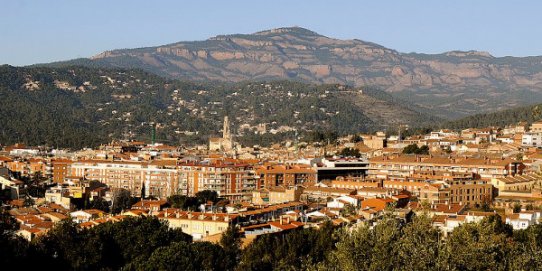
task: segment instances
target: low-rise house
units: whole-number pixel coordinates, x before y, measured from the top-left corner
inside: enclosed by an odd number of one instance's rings
[[[5,191],[6,195],[8,199],[17,199],[20,197],[21,193],[24,189],[24,182],[20,181],[21,180],[12,179],[7,176],[4,176],[0,175],[0,191]]]
[[[159,211],[168,206],[169,206],[169,203],[165,200],[142,200],[132,205],[131,209],[136,210],[146,210],[150,212],[150,213],[154,213]]]
[[[95,209],[86,209],[88,210],[83,210],[75,211],[70,213],[70,216],[75,223],[81,223],[86,222],[103,217],[105,213],[103,211]]]
[[[345,208],[346,205],[349,205],[355,208],[359,208],[360,207],[360,203],[363,198],[356,196],[346,195],[348,196],[342,196],[335,198],[334,197],[332,201],[327,202],[327,207],[330,208],[337,208],[341,209]]]
[[[319,201],[323,199],[327,199],[329,197],[335,197],[347,195],[353,195],[357,194],[356,189],[344,188],[337,188],[318,186],[312,186],[305,188],[301,198],[302,201]]]
[[[61,213],[55,212],[49,212],[41,215],[42,216],[47,218],[54,223],[57,223],[63,220],[68,218],[69,217]]]
[[[243,232],[247,237],[273,233],[293,230],[296,229],[301,228],[306,224],[293,220],[288,216],[281,216],[278,221],[274,221],[266,223],[247,226],[241,228],[241,232]]]
[[[532,225],[539,224],[542,216],[541,215],[541,211],[521,211],[520,213],[516,213],[512,214],[506,216],[506,223],[512,226],[514,230],[525,229]]]
[[[264,222],[274,220],[279,217],[283,214],[290,211],[303,211],[305,204],[298,202],[290,202],[286,203],[267,206],[262,208],[251,209],[246,211],[239,212],[240,219],[244,221],[257,221]]]
[[[192,236],[196,241],[204,237],[217,234],[222,233],[231,225],[235,225],[238,221],[239,214],[210,213],[183,211],[176,209],[167,208],[162,211],[158,212],[157,217],[160,219],[168,221],[170,228],[180,228],[183,232]]]

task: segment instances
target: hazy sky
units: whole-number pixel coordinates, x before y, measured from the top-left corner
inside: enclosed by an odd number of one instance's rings
[[[371,41],[402,52],[438,53],[451,50],[484,50],[496,56],[511,55],[515,56],[542,55],[542,1],[483,1],[479,0],[423,1],[402,0],[392,1],[366,1],[272,0],[266,1],[248,0],[244,1],[228,0],[169,1],[153,0],[50,0],[0,0],[0,64],[23,65],[91,56],[108,49],[143,47],[190,40],[200,40],[220,34],[251,33],[272,28],[298,25],[330,37]]]

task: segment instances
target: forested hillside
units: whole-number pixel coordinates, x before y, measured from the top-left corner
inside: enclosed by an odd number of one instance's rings
[[[471,127],[474,128],[480,128],[493,126],[498,127],[505,127],[506,125],[517,124],[518,122],[525,121],[529,123],[540,120],[542,117],[542,104],[528,106],[515,108],[496,112],[479,114],[474,115],[456,120],[443,123],[440,127],[444,128],[459,129],[463,129]]]
[[[429,124],[438,119],[419,112],[417,107],[387,98],[385,94],[375,89],[352,88],[340,85],[315,85],[289,81],[226,83],[196,83],[166,79],[138,70],[76,67],[50,68],[38,67],[22,68],[0,66],[0,145],[21,142],[33,145],[43,144],[55,147],[90,147],[116,139],[129,139],[150,140],[152,126],[156,126],[158,141],[173,144],[203,142],[209,137],[220,133],[223,117],[227,115],[233,120],[233,129],[238,135],[251,134],[259,124],[266,124],[268,131],[273,131],[279,137],[284,134],[294,135],[296,131],[300,134],[310,131],[331,131],[341,134],[391,128],[399,124]]]

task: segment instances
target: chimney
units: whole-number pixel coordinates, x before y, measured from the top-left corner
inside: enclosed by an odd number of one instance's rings
[[[167,218],[168,216],[168,208],[166,208],[164,212],[164,217]]]

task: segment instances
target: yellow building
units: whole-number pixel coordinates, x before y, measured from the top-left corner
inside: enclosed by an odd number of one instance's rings
[[[299,201],[302,193],[303,193],[304,187],[300,186],[290,187],[292,188],[287,188],[280,186],[278,187],[274,187],[267,189],[263,189],[257,190],[252,192],[252,203],[258,205],[273,204],[277,204],[296,201]]]
[[[495,187],[500,191],[515,191],[530,192],[532,188],[535,183],[542,180],[542,174],[537,172],[529,174],[512,176],[503,177],[499,178],[491,178],[491,184]]]
[[[530,127],[530,131],[533,132],[542,132],[542,121],[538,121],[533,123],[532,123]]]
[[[177,209],[166,209],[158,213],[157,218],[168,221],[170,228],[180,229],[185,233],[191,235],[196,241],[204,237],[221,233],[225,231],[230,224],[235,224],[239,215],[234,214],[214,213],[208,213],[184,211]]]

